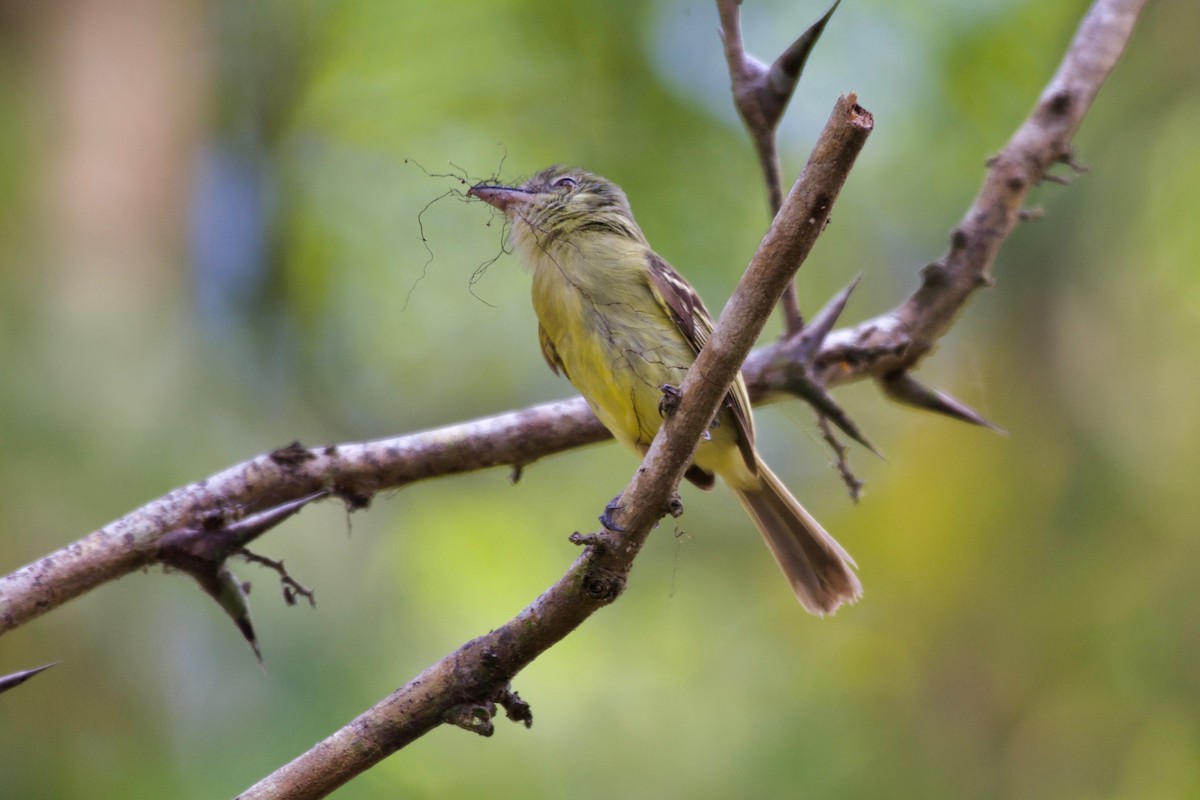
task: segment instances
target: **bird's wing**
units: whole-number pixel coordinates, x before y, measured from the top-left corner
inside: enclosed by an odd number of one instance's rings
[[[697,354],[708,340],[713,328],[713,321],[699,296],[686,280],[664,260],[651,251],[648,256],[649,285],[656,299]],[[739,372],[724,401],[731,413],[739,434],[736,441],[748,468],[753,472],[757,472],[757,459],[754,449],[754,432],[748,392],[744,380]]]

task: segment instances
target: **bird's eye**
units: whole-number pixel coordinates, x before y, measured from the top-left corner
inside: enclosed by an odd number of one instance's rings
[[[553,181],[551,185],[554,188],[572,188],[577,186],[578,182],[576,179],[570,176],[561,176]]]

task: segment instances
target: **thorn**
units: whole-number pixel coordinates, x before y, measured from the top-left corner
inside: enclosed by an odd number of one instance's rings
[[[158,560],[167,567],[177,569],[191,576],[205,593],[214,599],[248,641],[261,665],[262,659],[252,627],[246,589],[226,567],[225,560],[230,553],[226,548],[228,537],[223,529],[212,531],[193,528],[182,528],[165,535],[159,543]]]
[[[253,650],[261,666],[263,661],[252,623],[247,595],[248,587],[240,583],[226,565],[225,560],[234,553],[240,553],[248,559],[273,566],[275,562],[255,556],[244,549],[244,545],[276,526],[311,502],[329,495],[330,490],[323,490],[277,506],[233,523],[223,524],[220,515],[208,519],[199,527],[180,528],[164,536],[159,543],[158,559],[167,567],[178,569],[192,576],[206,594],[213,598],[237,627]],[[283,572],[281,561],[277,567],[283,576],[285,584],[285,601],[294,602],[296,596],[304,596],[314,603],[312,592],[294,581]]]
[[[218,604],[234,623],[252,649],[260,665],[265,664],[257,641],[251,618],[246,588],[226,567],[222,566],[211,582],[201,582],[202,587]]]
[[[880,379],[881,388],[887,396],[899,403],[939,413],[957,420],[990,429],[1002,435],[1008,435],[1007,431],[991,422],[966,405],[949,395],[926,387],[905,371],[899,371]]]
[[[826,418],[852,439],[862,445],[879,458],[883,458],[882,454],[869,440],[849,415],[834,399],[827,389],[812,379],[802,365],[790,364],[787,376],[786,388],[804,400],[821,416]]]
[[[229,535],[235,546],[244,546],[299,511],[306,505],[316,500],[329,496],[329,490],[323,489],[302,498],[284,503],[252,516],[227,525],[224,532]]]
[[[0,677],[0,694],[23,683],[38,674],[60,663],[58,660],[41,666],[13,673]]]
[[[810,321],[804,328],[793,356],[806,365],[811,366],[826,337],[837,322],[845,308],[850,296],[861,280],[863,273],[859,273],[849,284],[833,297],[826,304]]]
[[[859,274],[830,300],[796,336],[781,349],[774,364],[783,374],[784,388],[808,402],[820,417],[833,423],[848,436],[882,459],[881,454],[822,384],[813,378],[812,366],[825,339],[842,314],[852,293],[863,276]]]
[[[778,183],[774,134],[798,83],[808,57],[837,6],[836,1],[827,13],[784,50],[769,67],[747,53],[742,40],[738,8],[740,0],[718,1],[722,26],[721,31],[733,87],[734,104],[749,133],[763,167],[775,209],[782,198]]]
[[[778,100],[778,113],[774,115],[773,128],[782,114],[783,108],[789,100],[800,78],[810,53],[822,34],[828,22],[841,1],[836,0],[827,12],[781,53],[771,66],[767,84]]]

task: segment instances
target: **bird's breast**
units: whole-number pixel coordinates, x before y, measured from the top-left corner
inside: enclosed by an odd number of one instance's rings
[[[533,265],[533,304],[540,323],[567,375],[605,425],[626,445],[644,450],[662,422],[658,407],[663,383],[679,386],[695,354],[650,290],[638,261],[615,262],[610,258],[595,257],[580,264],[581,252],[557,252]]]

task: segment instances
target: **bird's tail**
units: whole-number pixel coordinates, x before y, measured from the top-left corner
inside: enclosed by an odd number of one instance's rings
[[[857,600],[862,595],[862,586],[851,568],[856,566],[849,555],[794,498],[780,481],[760,459],[758,463],[759,486],[748,489],[733,489],[735,495],[755,523],[802,605],[810,613],[821,616],[833,613],[841,604]]]

